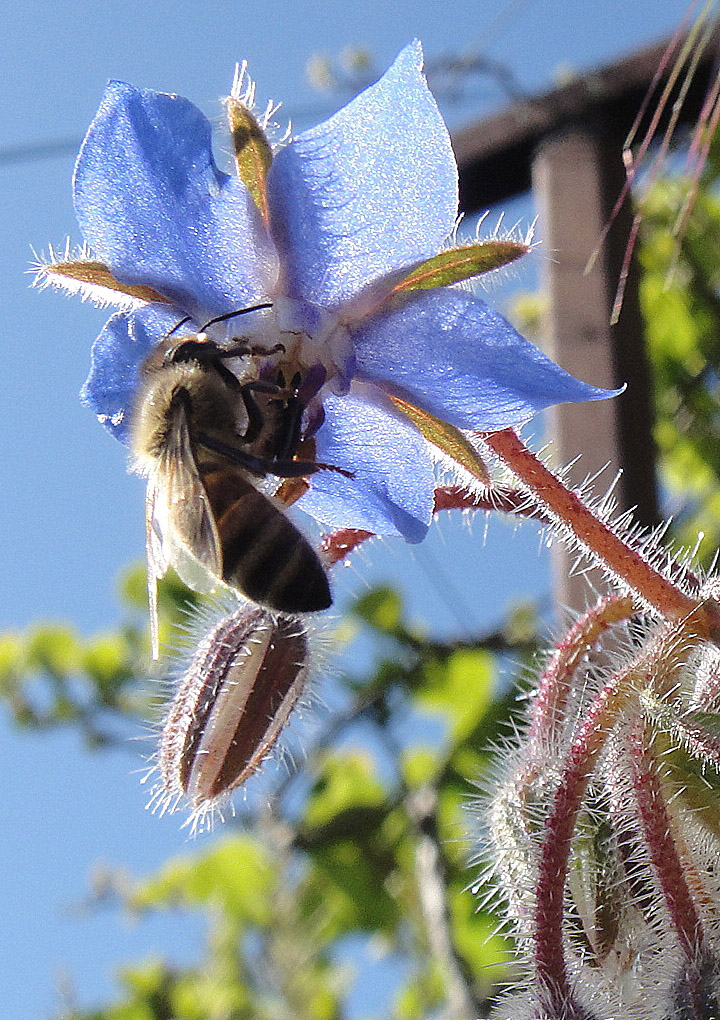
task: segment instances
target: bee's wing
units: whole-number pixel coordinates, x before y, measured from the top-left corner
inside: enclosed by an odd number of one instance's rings
[[[177,456],[168,458],[166,497],[166,505],[171,563],[176,567],[177,551],[180,546],[188,551],[212,574],[217,577],[221,572],[221,549],[211,505],[196,464],[195,458],[188,441]]]
[[[154,476],[149,479],[146,495],[145,508],[148,601],[149,607],[152,657],[156,661],[159,657],[158,611],[157,594],[157,580],[165,574],[169,565],[163,544],[161,535],[156,524],[155,509],[158,491],[157,480]]]
[[[148,567],[156,578],[161,578],[166,572],[170,564],[168,553],[168,546],[164,538],[167,528],[167,522],[160,519],[167,516],[162,514],[162,507],[164,499],[161,489],[161,482],[158,471],[149,478],[146,494],[145,507],[146,539],[146,548]]]
[[[148,563],[148,585],[153,646],[153,654],[157,659],[157,579],[163,577],[171,564],[185,584],[199,592],[209,592],[215,588],[222,575],[222,552],[212,508],[195,459],[185,411],[179,411],[169,423],[167,441],[149,480],[146,501],[146,543]]]

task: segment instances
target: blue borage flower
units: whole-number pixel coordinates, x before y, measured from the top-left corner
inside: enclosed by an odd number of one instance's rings
[[[282,342],[294,368],[313,382],[305,418],[306,434],[314,436],[317,460],[353,472],[352,479],[333,471],[317,471],[298,505],[329,527],[353,527],[419,541],[428,529],[433,507],[433,448],[417,426],[417,414],[460,430],[493,431],[520,424],[551,404],[607,398],[612,394],[574,379],[542,354],[483,301],[452,284],[482,272],[481,244],[464,248],[466,267],[448,270],[448,251],[441,252],[458,218],[457,171],[447,131],[422,74],[422,49],[417,41],[406,47],[383,77],[326,122],[292,139],[273,155],[259,126],[235,93],[228,100],[238,176],[219,171],[212,156],[210,122],[188,100],[111,81],[82,147],[74,178],[75,206],[89,257],[44,266],[46,280],[121,304],[94,344],[90,374],[81,396],[117,438],[125,442],[141,363],[156,342],[186,315],[190,333],[213,317],[268,301],[273,306],[217,327],[219,339],[241,333],[261,342]]]

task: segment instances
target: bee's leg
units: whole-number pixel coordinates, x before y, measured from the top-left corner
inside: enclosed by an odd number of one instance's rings
[[[300,461],[292,460],[286,461],[274,460],[269,465],[268,472],[282,478],[291,478],[311,474],[321,470],[333,471],[342,475],[347,478],[355,478],[355,472],[333,465],[315,461]]]
[[[240,465],[247,471],[260,477],[264,477],[272,466],[273,462],[264,458],[259,457],[237,448],[199,430],[193,437],[196,443]],[[301,470],[296,474],[303,474]]]
[[[176,364],[191,361],[196,361],[202,365],[214,367],[220,371],[223,360],[248,356],[270,356],[277,353],[285,353],[286,347],[281,343],[277,343],[271,348],[261,345],[254,345],[241,338],[236,338],[229,344],[223,346],[210,339],[200,339],[190,338],[183,341],[172,353],[171,361]]]
[[[265,422],[265,415],[252,394],[258,392],[275,395],[283,391],[277,385],[260,380],[254,380],[238,385],[248,419],[248,423],[244,433],[239,439],[244,443],[251,443],[258,437]]]
[[[274,463],[292,460],[300,445],[301,441],[302,421],[305,410],[305,405],[291,389],[282,402],[283,406],[278,419],[273,442],[272,449],[267,451],[268,458]]]
[[[313,461],[279,460],[271,459],[255,456],[202,432],[197,432],[193,437],[196,443],[237,463],[250,472],[261,477],[270,474],[283,478],[303,477],[321,470],[330,470],[341,474],[345,477],[354,478],[354,472],[332,465]]]
[[[261,356],[266,357],[278,353],[285,353],[287,348],[281,343],[277,343],[271,348],[258,344],[250,344],[244,340],[236,337],[231,343],[220,348],[216,356],[222,359],[247,356]]]
[[[316,461],[308,461],[288,459],[269,459],[258,457],[251,457],[256,464],[255,473],[264,475],[271,474],[281,478],[293,478],[306,476],[315,473],[320,470],[327,470],[336,472],[348,478],[355,478],[355,473],[337,466]]]

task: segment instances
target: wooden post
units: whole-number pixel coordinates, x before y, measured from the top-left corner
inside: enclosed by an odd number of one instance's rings
[[[586,276],[584,269],[625,181],[621,147],[668,47],[668,39],[574,79],[559,88],[515,104],[454,134],[453,141],[460,171],[461,208],[466,214],[482,210],[534,188],[539,208],[545,270],[544,283],[550,298],[549,353],[564,367],[585,380],[607,386],[627,383],[627,391],[621,398],[604,404],[562,408],[557,411],[556,463],[565,465],[580,452],[583,458],[571,474],[577,483],[609,461],[611,466],[595,487],[600,494],[620,467],[624,472],[617,492],[621,508],[636,507],[635,518],[646,526],[656,525],[658,516],[654,470],[650,378],[643,344],[636,269],[632,265],[619,322],[614,328],[609,323],[631,221],[629,204],[618,217],[592,273]],[[717,74],[720,25],[701,55],[690,84],[677,82],[657,129],[661,137],[671,117],[677,119],[676,128],[696,123]],[[560,598],[575,609],[584,607],[588,589],[580,579],[568,581],[564,577],[573,560],[567,555],[555,564]],[[654,111],[651,103],[636,137],[642,138]],[[664,71],[658,90],[667,82],[672,60]]]
[[[533,165],[533,187],[538,205],[541,253],[544,258],[544,288],[548,296],[547,353],[567,370],[585,381],[608,388],[624,383],[628,390],[618,399],[598,403],[558,406],[551,414],[554,466],[563,467],[581,455],[569,476],[575,485],[609,465],[592,488],[601,496],[620,469],[624,472],[615,491],[620,509],[637,508],[636,518],[649,526],[657,522],[650,388],[638,299],[637,274],[633,266],[627,282],[622,313],[616,326],[609,325],[629,227],[630,209],[622,211],[590,273],[585,269],[624,182],[621,139],[600,125],[585,120],[565,127],[544,137],[537,147]],[[562,604],[581,610],[588,600],[586,577],[569,574],[576,557],[556,544],[554,554],[556,590]],[[602,579],[593,572],[591,582],[602,588]]]

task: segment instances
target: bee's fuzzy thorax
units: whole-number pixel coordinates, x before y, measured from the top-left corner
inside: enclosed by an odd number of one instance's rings
[[[230,442],[236,438],[237,416],[227,384],[216,374],[193,362],[165,365],[160,371],[147,375],[137,397],[131,423],[131,448],[133,457],[132,468],[147,476],[152,465],[166,448],[173,419],[171,409],[179,391],[183,390],[188,394],[189,420],[190,428],[198,426]]]

